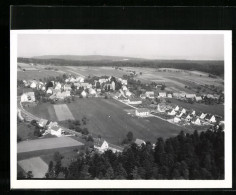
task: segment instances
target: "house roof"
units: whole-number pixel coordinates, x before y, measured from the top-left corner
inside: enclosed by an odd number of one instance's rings
[[[95,139],[94,140],[94,145],[98,147],[101,147],[102,146],[105,141],[106,143],[106,140],[102,139],[97,139],[99,138]]]
[[[194,94],[186,94],[186,98],[193,98],[197,95]]]
[[[49,129],[56,131],[59,131],[61,128],[58,126],[53,126]]]

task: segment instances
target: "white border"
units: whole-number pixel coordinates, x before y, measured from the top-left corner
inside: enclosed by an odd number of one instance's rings
[[[11,30],[10,35],[10,77],[11,94],[10,98],[11,104],[10,103],[11,119],[10,143],[11,161],[10,168],[11,176],[11,189],[63,189],[67,188],[76,189],[80,188],[83,189],[91,189],[95,188],[100,189],[105,188],[109,189],[116,188],[116,189],[123,188],[155,188],[159,189],[164,188],[177,189],[182,188],[186,189],[193,188],[232,188],[232,31],[208,31],[202,30],[198,31],[192,30],[191,31],[185,30],[174,31],[174,30],[119,30]],[[224,54],[225,88],[225,180],[128,180],[63,180],[17,180],[17,148],[16,140],[17,136],[17,91],[17,35],[20,34],[117,34],[122,34],[224,34]]]

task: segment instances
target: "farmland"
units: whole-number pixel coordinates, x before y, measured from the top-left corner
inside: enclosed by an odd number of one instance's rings
[[[53,138],[41,139],[26,141],[21,142],[17,144],[17,153],[31,152],[32,151],[43,150],[56,148],[65,147],[78,146],[83,144],[69,137],[61,137],[59,138]]]
[[[66,104],[61,104],[57,105],[54,105],[54,108],[58,121],[68,120],[70,119],[74,120],[74,118],[72,114]]]
[[[121,142],[129,131],[133,132],[135,138],[138,138],[155,142],[158,137],[161,136],[165,138],[178,134],[183,128],[177,126],[164,121],[157,118],[138,118],[127,114],[126,110],[131,108],[115,100],[111,99],[88,98],[86,99],[76,98],[75,102],[68,104],[67,105],[73,115],[75,119],[81,120],[84,115],[88,120],[87,127],[90,133],[96,138],[99,134],[105,139],[110,142],[114,144],[120,144]],[[48,111],[48,107],[52,107],[54,106],[46,103],[46,105],[41,104],[40,116],[49,116],[48,120],[52,120]],[[35,108],[30,108],[32,113],[38,116],[39,112],[36,106]]]

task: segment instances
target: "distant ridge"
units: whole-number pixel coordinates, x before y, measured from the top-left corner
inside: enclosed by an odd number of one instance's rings
[[[149,59],[138,58],[126,57],[116,56],[112,56],[94,55],[44,55],[42,56],[36,56],[31,58],[36,59],[59,59],[63,60],[80,61],[127,61],[131,60],[138,61],[145,61]]]

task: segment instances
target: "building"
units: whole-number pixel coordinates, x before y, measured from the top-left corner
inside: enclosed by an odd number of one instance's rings
[[[158,97],[166,98],[166,92],[160,92]]]
[[[128,90],[126,92],[125,90],[125,95],[129,97],[133,94]]]
[[[191,115],[195,116],[196,114],[195,110],[193,110],[191,114]]]
[[[88,90],[90,95],[96,95],[96,90],[92,88],[88,88],[90,89]]]
[[[214,115],[207,115],[205,118],[205,120],[210,122],[211,123],[215,123],[216,121],[216,119]]]
[[[135,110],[135,115],[138,116],[142,117],[149,116],[150,115],[150,111],[148,109],[144,108],[139,108]]]
[[[172,111],[167,113],[167,114],[172,116],[176,115],[176,112],[173,108]]]
[[[139,98],[130,98],[128,102],[128,104],[142,104],[142,100]]]
[[[140,98],[142,99],[146,99],[146,95],[144,94],[140,94]]]
[[[103,140],[98,140],[98,141],[94,143],[94,148],[98,150],[99,152],[103,153],[107,150],[109,149],[109,145],[107,141]]]
[[[65,91],[67,91],[71,90],[71,85],[69,84],[65,84],[63,88],[64,88]]]
[[[182,120],[180,118],[176,117],[173,119],[174,123],[178,123]]]
[[[183,108],[181,111],[181,113],[186,113],[186,109]]]
[[[202,97],[200,96],[196,96],[195,99],[196,102],[202,101]]]
[[[104,83],[108,81],[108,79],[102,78],[103,79],[99,79],[99,83],[101,84]]]
[[[91,84],[87,83],[81,83],[81,87],[85,88],[83,89],[91,88],[93,86]]]
[[[187,121],[191,121],[192,117],[188,114],[186,118]]]
[[[61,90],[61,84],[58,82],[57,81],[55,88],[56,89]]]
[[[124,85],[123,84],[122,89],[123,91],[127,91],[129,89]]]
[[[169,98],[172,98],[172,94],[167,94],[168,99]]]
[[[154,92],[152,91],[146,91],[145,95],[147,95],[145,96],[151,99],[154,99]]]
[[[46,92],[48,94],[53,94],[53,88],[51,87],[49,87]]]
[[[180,118],[182,117],[184,113],[182,112],[178,115],[176,116]]]
[[[84,97],[84,99],[87,95],[87,93],[83,90],[81,93],[82,97]]]
[[[82,82],[84,82],[84,78],[82,77],[76,77],[76,82],[84,83]]]
[[[173,93],[173,97],[176,98],[180,98],[180,93]]]
[[[37,87],[37,83],[38,82],[34,81],[30,84],[30,88],[34,88],[33,89]]]
[[[44,119],[40,119],[40,122],[39,120],[38,124],[40,127],[45,127],[47,124],[48,120]]]
[[[21,95],[21,102],[35,102],[35,97],[34,92],[28,92]]]
[[[184,96],[188,99],[193,99],[197,96],[194,94],[187,94]]]
[[[194,118],[196,119],[191,122],[196,125],[201,125],[201,122],[199,118]]]
[[[215,99],[213,95],[211,94],[207,94],[207,96],[206,97],[210,99]]]
[[[203,119],[208,115],[203,113],[200,115],[200,119]]]
[[[52,134],[50,135],[56,135],[54,136],[60,137],[62,133],[62,128],[58,126],[52,126],[48,131]]]
[[[177,105],[174,110],[177,111],[179,111],[179,106]]]
[[[145,141],[140,139],[136,139],[134,143],[138,145],[136,146],[140,146],[138,147],[142,146],[142,144],[146,145],[146,142]]]

